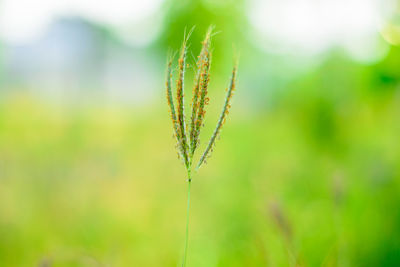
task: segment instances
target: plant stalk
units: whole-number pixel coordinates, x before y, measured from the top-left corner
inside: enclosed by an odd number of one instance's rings
[[[190,197],[191,179],[191,172],[189,168],[188,173],[188,191],[187,198],[187,209],[186,228],[186,233],[185,242],[184,253],[183,258],[182,267],[185,267],[186,265],[187,254],[188,246],[189,227],[189,223],[190,205]]]

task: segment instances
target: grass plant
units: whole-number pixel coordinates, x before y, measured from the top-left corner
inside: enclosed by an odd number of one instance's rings
[[[211,42],[213,35],[213,27],[211,26],[208,30],[202,43],[202,47],[196,62],[196,71],[194,81],[191,105],[191,110],[190,119],[187,124],[184,110],[185,74],[187,65],[188,41],[193,30],[193,27],[187,34],[185,31],[183,42],[179,54],[177,70],[178,71],[176,83],[176,97],[175,102],[172,91],[173,67],[174,56],[170,55],[167,61],[166,94],[172,122],[178,155],[182,160],[187,172],[188,181],[187,200],[187,208],[186,227],[185,242],[182,266],[186,266],[188,246],[189,226],[190,198],[190,191],[192,179],[192,173],[193,165],[197,171],[205,162],[207,158],[210,156],[216,141],[226,120],[231,104],[232,97],[236,86],[237,66],[237,59],[234,65],[231,76],[229,85],[227,89],[223,107],[216,126],[198,163],[194,165],[193,160],[195,153],[199,146],[200,142],[200,133],[203,125],[206,112],[206,107],[209,101],[208,94],[208,89],[210,78],[210,71],[212,59]]]

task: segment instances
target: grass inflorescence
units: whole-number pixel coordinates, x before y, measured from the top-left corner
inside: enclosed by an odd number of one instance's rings
[[[192,95],[190,120],[186,124],[184,101],[185,83],[184,83],[187,64],[186,60],[188,52],[188,41],[193,30],[193,28],[187,33],[185,32],[182,46],[179,52],[177,71],[178,71],[176,83],[176,106],[175,104],[172,89],[173,64],[174,56],[169,56],[167,62],[167,72],[166,83],[167,101],[170,111],[177,147],[178,155],[182,160],[187,171],[188,179],[188,188],[187,217],[185,247],[182,266],[186,266],[186,260],[188,241],[188,233],[190,202],[190,189],[192,178],[191,174],[195,152],[200,143],[200,133],[203,125],[206,112],[206,107],[209,101],[208,93],[208,89],[210,78],[210,71],[212,59],[211,42],[213,35],[213,27],[211,26],[208,30],[202,43],[201,50],[197,59]],[[231,104],[232,97],[236,86],[237,66],[237,59],[232,70],[229,86],[226,91],[223,107],[221,112],[215,129],[199,161],[196,165],[196,171],[200,168],[212,151],[216,141],[226,120]]]

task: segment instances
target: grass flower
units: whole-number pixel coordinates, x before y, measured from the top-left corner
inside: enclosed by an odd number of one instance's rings
[[[188,179],[187,218],[185,244],[182,266],[186,266],[187,251],[188,245],[189,220],[190,202],[190,190],[192,178],[191,174],[194,154],[200,143],[200,133],[203,125],[206,112],[206,107],[209,101],[208,94],[208,87],[210,79],[210,72],[212,57],[211,48],[211,39],[213,35],[213,27],[211,26],[208,30],[204,39],[201,50],[196,63],[196,71],[193,88],[193,94],[191,108],[190,120],[187,127],[185,118],[184,101],[185,83],[186,59],[188,52],[188,41],[193,30],[193,27],[187,34],[185,32],[182,46],[179,53],[178,64],[178,71],[176,85],[176,108],[175,106],[172,88],[173,56],[169,56],[167,62],[166,89],[167,101],[169,108],[175,137],[177,144],[178,155],[183,161],[187,171]],[[196,171],[204,163],[206,159],[211,153],[217,138],[220,134],[222,127],[225,122],[231,106],[231,101],[236,84],[237,68],[237,60],[234,66],[221,113],[215,129],[211,137],[205,150],[196,166]]]

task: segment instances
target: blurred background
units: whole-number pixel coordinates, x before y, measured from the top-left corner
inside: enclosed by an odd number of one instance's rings
[[[206,30],[211,23],[219,33],[213,38],[214,52],[210,88],[210,103],[201,137],[203,150],[217,120],[232,67],[234,49],[240,52],[238,84],[231,112],[211,159],[193,178],[191,221],[188,266],[400,266],[400,2],[395,0],[117,0],[110,1],[78,0],[0,0],[0,266],[180,266],[184,242],[186,207],[186,180],[184,166],[177,158],[164,88],[165,65],[168,49],[179,50],[185,28],[196,27],[191,39],[189,63],[193,65]],[[187,77],[187,104],[190,100],[193,71],[189,69]]]

